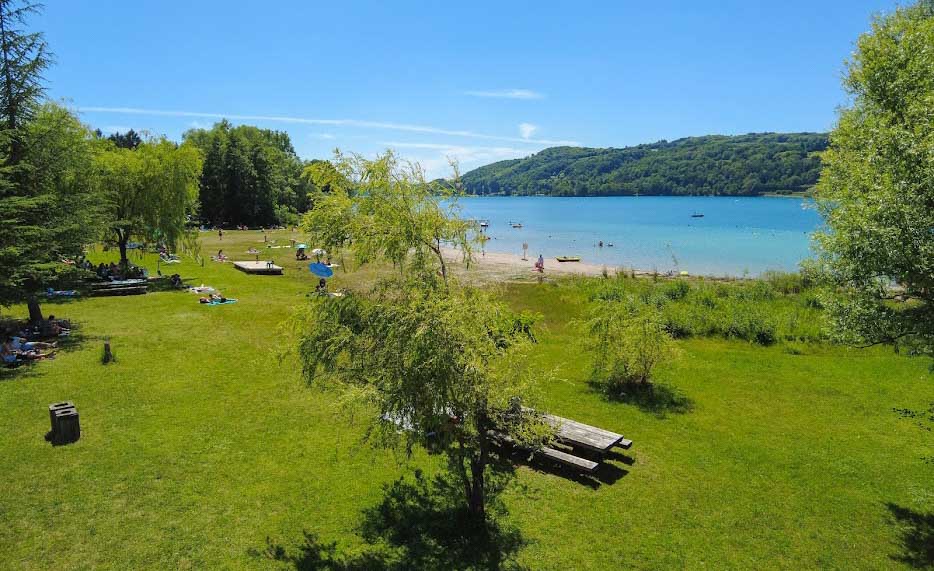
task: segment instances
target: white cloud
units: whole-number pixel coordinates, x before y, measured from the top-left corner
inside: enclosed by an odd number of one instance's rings
[[[331,140],[336,139],[336,135],[329,133],[312,133],[309,137],[322,140]]]
[[[528,140],[538,129],[538,126],[528,123],[523,122],[518,125],[518,128],[522,139]]]
[[[425,171],[428,178],[446,177],[452,174],[449,162],[453,158],[462,168],[462,172],[484,164],[509,159],[519,158],[527,156],[540,149],[528,149],[511,147],[489,146],[466,146],[438,143],[400,142],[382,142],[381,145],[399,150],[403,158],[419,164]]]
[[[196,129],[210,129],[211,125],[208,123],[195,120],[189,123],[189,127]]]
[[[544,95],[534,91],[526,89],[503,89],[501,90],[476,90],[466,91],[465,94],[470,96],[492,98],[521,99],[525,100],[538,99],[543,99]]]
[[[101,127],[101,132],[108,134],[121,133],[125,133],[131,129],[131,127],[125,126],[115,125],[117,126],[107,126]]]
[[[352,119],[328,119],[281,116],[226,114],[221,113],[117,107],[82,106],[77,109],[83,113],[105,113],[129,115],[143,115],[173,117],[224,119],[239,121],[259,121],[314,125],[342,126],[450,136],[517,143],[557,146],[579,146],[580,142],[564,140],[529,139],[480,133],[467,130],[453,130],[430,126]]]

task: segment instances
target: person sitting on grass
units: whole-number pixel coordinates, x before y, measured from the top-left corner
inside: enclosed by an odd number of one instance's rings
[[[170,282],[171,286],[175,288],[179,288],[183,287],[183,283],[181,278],[179,274],[175,272],[170,278]]]
[[[8,339],[0,348],[0,361],[7,366],[14,366],[18,361],[18,356],[16,351],[12,347],[11,343]]]
[[[19,359],[33,361],[48,358],[54,356],[54,350],[46,353],[41,353],[37,350],[18,350],[14,348],[12,341],[8,339],[0,349],[0,355],[4,364],[15,365]]]
[[[10,344],[13,349],[18,352],[32,352],[44,349],[55,349],[58,345],[55,343],[50,343],[34,341],[29,341],[23,337],[13,336],[10,340]]]
[[[42,324],[42,333],[49,336],[64,336],[70,334],[71,324],[66,320],[57,320],[54,315],[49,314],[47,321]]]
[[[327,283],[325,279],[321,278],[318,283],[315,289],[315,292],[321,294],[327,293]]]

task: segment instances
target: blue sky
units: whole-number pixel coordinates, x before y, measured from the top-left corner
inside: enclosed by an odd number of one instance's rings
[[[836,108],[847,101],[839,81],[857,36],[868,29],[873,14],[894,9],[895,2],[879,0],[743,1],[484,2],[252,2],[193,0],[152,2],[51,0],[33,25],[44,32],[57,60],[47,75],[50,96],[76,107],[86,123],[105,131],[137,129],[178,139],[187,128],[209,126],[220,118],[288,131],[302,158],[327,158],[335,147],[370,155],[390,146],[424,166],[432,177],[448,174],[445,157],[456,157],[465,171],[496,160],[524,156],[552,145],[621,146],[696,135],[776,131],[820,131],[832,128]]]

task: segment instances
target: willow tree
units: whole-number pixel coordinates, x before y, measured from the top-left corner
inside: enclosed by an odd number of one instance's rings
[[[451,190],[433,192],[416,166],[399,165],[391,153],[372,160],[338,155],[333,172],[322,168],[319,177],[331,173],[328,193],[317,197],[302,226],[322,244],[345,245],[344,236],[351,240],[354,254],[363,262],[379,259],[393,262],[403,273],[380,281],[371,291],[336,297],[316,297],[295,319],[299,353],[306,379],[312,385],[340,392],[347,402],[361,403],[368,409],[374,442],[411,448],[420,442],[446,455],[450,472],[461,482],[466,511],[480,521],[485,521],[490,471],[509,462],[497,444],[507,442],[532,450],[549,438],[551,430],[539,415],[522,406],[533,399],[533,378],[523,354],[532,339],[532,317],[513,313],[485,292],[459,285],[447,272],[444,247],[457,248],[462,258],[469,258],[471,250],[470,224],[457,218]],[[315,181],[319,188],[327,187],[327,180]]]
[[[316,164],[309,172],[316,187],[329,189],[314,196],[312,209],[303,218],[302,228],[317,245],[334,248],[344,247],[352,241],[354,255],[359,263],[364,264],[374,260],[387,260],[403,271],[408,267],[414,270],[436,267],[446,283],[449,272],[444,250],[456,251],[466,264],[472,260],[474,223],[461,218],[457,198],[460,193],[457,184],[426,181],[423,170],[416,164],[400,162],[390,150],[371,161],[359,155],[344,155],[337,151],[331,167]]]
[[[844,83],[852,98],[852,106],[841,111],[838,124],[831,134],[831,148],[823,155],[823,169],[818,187],[819,205],[827,224],[827,231],[817,234],[823,268],[840,295],[830,306],[835,332],[842,340],[859,345],[895,343],[919,354],[934,354],[934,162],[934,2],[924,1],[875,20],[871,31],[860,37]]]
[[[119,247],[121,264],[127,265],[127,245],[133,237],[175,246],[185,234],[188,215],[193,214],[197,208],[198,185],[202,162],[200,152],[193,145],[185,144],[179,146],[165,139],[152,139],[141,143],[135,149],[119,148],[108,142],[109,147],[97,154],[97,162],[106,211],[107,230]]]

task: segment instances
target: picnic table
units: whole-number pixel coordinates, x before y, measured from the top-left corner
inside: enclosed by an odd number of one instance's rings
[[[95,282],[91,283],[92,294],[97,296],[106,295],[135,295],[147,293],[148,287],[148,280],[144,278],[140,279],[133,279]]]
[[[603,455],[610,451],[613,447],[618,446],[628,450],[632,445],[632,441],[624,438],[623,435],[555,415],[545,414],[544,417],[547,422],[556,429],[558,440],[572,446],[586,449]]]

